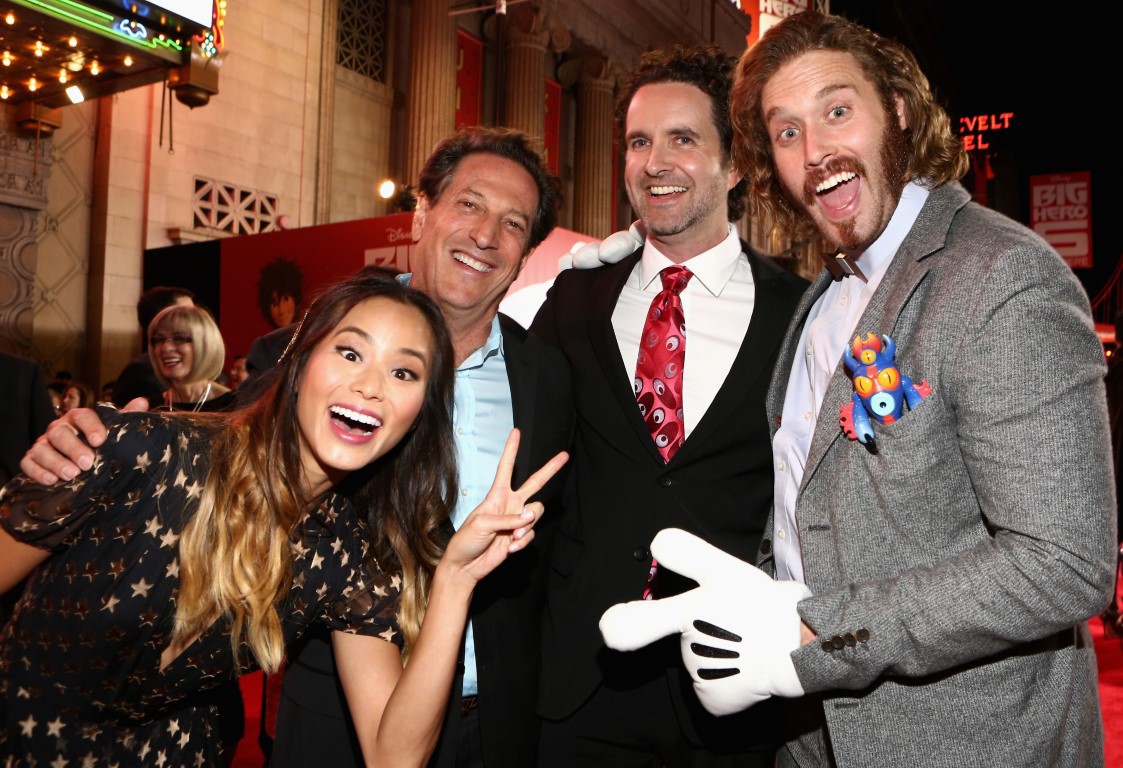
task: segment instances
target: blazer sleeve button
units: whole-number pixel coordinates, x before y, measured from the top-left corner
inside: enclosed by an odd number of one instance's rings
[[[854,633],[847,632],[843,635],[843,639],[847,647],[853,648],[857,643],[857,641]]]
[[[832,645],[835,650],[842,650],[846,644],[842,637],[835,635],[830,641]]]
[[[866,628],[861,628],[856,631],[855,635],[858,642],[864,643],[868,641],[870,637],[870,631]]]

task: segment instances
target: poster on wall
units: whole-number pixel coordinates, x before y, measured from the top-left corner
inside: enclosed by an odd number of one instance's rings
[[[1031,221],[1032,228],[1049,242],[1072,268],[1091,268],[1093,264],[1092,247],[1090,171],[1037,175],[1030,176]]]
[[[219,260],[219,323],[227,348],[227,368],[235,355],[245,353],[255,338],[299,319],[319,289],[370,264],[384,266],[398,272],[409,272],[412,247],[412,213],[401,213],[373,218],[222,239]],[[560,257],[598,239],[557,226],[533,253],[499,308],[522,324],[528,326],[559,269]],[[174,261],[174,253],[166,253],[164,259]]]
[[[406,268],[410,233],[411,213],[401,214],[230,238],[221,241],[220,280],[220,325],[227,348],[228,363],[233,355],[245,353],[255,338],[299,319],[318,290],[325,285],[352,274],[365,264],[378,263],[402,272]]]

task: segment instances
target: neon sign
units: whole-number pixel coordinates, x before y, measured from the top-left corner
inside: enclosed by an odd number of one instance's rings
[[[1015,113],[1010,112],[995,114],[986,114],[962,117],[959,118],[959,133],[962,139],[966,150],[970,151],[990,149],[989,134],[1009,129]]]

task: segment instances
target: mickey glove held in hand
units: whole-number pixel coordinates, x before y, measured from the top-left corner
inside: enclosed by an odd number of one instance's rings
[[[680,595],[656,600],[627,602],[610,607],[603,615],[599,625],[607,646],[620,651],[634,650],[678,631],[683,662],[692,677],[695,692],[703,706],[715,716],[739,712],[771,696],[798,697],[804,694],[789,654],[800,646],[801,621],[795,604],[812,594],[801,582],[777,582],[755,567],[716,548],[692,534],[679,529],[663,529],[653,539],[650,552],[661,568],[668,568],[698,582],[698,587]]]

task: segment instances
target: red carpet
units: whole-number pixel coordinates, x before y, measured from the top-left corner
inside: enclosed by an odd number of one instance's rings
[[[1123,638],[1112,633],[1105,635],[1104,626],[1098,617],[1088,622],[1095,642],[1098,662],[1101,704],[1105,726],[1105,744],[1106,768],[1123,768]],[[231,768],[262,768],[265,759],[256,742],[260,715],[261,687],[261,673],[255,673],[241,678],[241,686],[246,703],[245,737],[239,744]]]
[[[1099,672],[1100,699],[1105,728],[1105,760],[1106,768],[1123,768],[1123,637],[1113,632],[1105,632],[1103,623],[1097,618],[1089,622],[1095,642]],[[1123,594],[1119,594],[1116,600],[1123,600]]]

